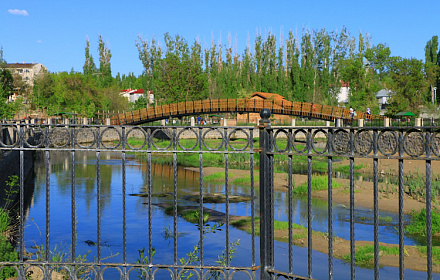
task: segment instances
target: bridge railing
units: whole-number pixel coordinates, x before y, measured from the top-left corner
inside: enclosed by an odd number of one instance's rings
[[[344,119],[361,119],[370,120],[383,118],[381,116],[373,115],[368,115],[364,112],[357,112],[357,116],[351,116],[349,109],[304,102],[295,102],[284,100],[242,99],[212,99],[206,100],[188,101],[151,107],[144,109],[136,110],[117,115],[111,118],[112,125],[136,124],[167,118],[173,116],[177,117],[182,116],[202,114],[228,112],[253,113],[257,113],[263,108],[269,108],[273,114],[289,115],[327,120]]]

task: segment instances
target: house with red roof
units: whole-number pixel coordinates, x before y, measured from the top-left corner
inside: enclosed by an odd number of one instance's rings
[[[134,89],[128,88],[130,89],[125,89],[120,92],[120,95],[127,98],[129,102],[133,103],[139,99],[140,97],[144,95],[144,91],[143,89]],[[154,101],[154,96],[152,91],[146,91],[145,93],[146,93],[149,95],[144,98],[147,98],[149,102],[149,104],[152,104]]]

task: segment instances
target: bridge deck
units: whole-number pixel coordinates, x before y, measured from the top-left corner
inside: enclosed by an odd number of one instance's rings
[[[241,113],[259,113],[261,109],[266,108],[270,109],[272,114],[278,114],[313,118],[333,121],[336,119],[344,119],[348,120],[352,118],[349,109],[324,105],[301,102],[295,102],[284,100],[239,99],[211,99],[207,100],[190,101],[150,107],[123,113],[115,116],[111,118],[112,125],[135,125],[154,121],[171,117],[178,117],[203,114],[236,112]],[[356,112],[354,119],[366,119],[370,120],[383,118],[382,116],[376,115],[368,115],[364,112]]]

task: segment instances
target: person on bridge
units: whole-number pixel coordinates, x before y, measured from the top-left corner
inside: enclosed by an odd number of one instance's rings
[[[371,113],[370,108],[367,108],[366,113],[366,121],[369,122],[367,121],[371,120]]]
[[[352,106],[350,106],[349,111],[349,124],[351,125],[354,118],[354,113],[355,115],[354,108],[353,110]]]

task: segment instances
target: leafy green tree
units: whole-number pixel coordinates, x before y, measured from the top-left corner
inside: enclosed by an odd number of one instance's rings
[[[35,78],[33,90],[33,99],[32,101],[36,108],[48,107],[50,102],[50,98],[54,95],[55,89],[55,81],[53,75],[46,71],[44,71]]]
[[[137,110],[141,109],[146,108],[148,104],[147,100],[144,96],[140,96],[134,103],[130,103],[132,111],[133,110]]]
[[[3,50],[4,49],[0,48],[0,97],[3,98],[8,98],[9,95],[13,88],[13,84],[14,80],[12,75],[10,71],[9,70],[5,68],[6,64],[6,62],[3,58]]]
[[[398,57],[394,57],[391,64],[392,82],[392,89],[395,94],[390,99],[390,103],[387,109],[387,115],[394,115],[401,111],[410,111],[417,115],[420,113],[420,106],[427,102],[428,97],[426,90],[427,84],[424,78],[422,61],[413,58],[409,59]]]
[[[139,58],[144,66],[144,72],[139,79],[141,85],[140,88],[157,92],[156,82],[157,82],[160,67],[159,66],[160,59],[162,58],[162,49],[158,45],[153,36],[151,43],[148,40],[138,37],[138,41],[136,41],[136,46],[138,50],[139,54]]]
[[[11,118],[14,112],[12,106],[8,102],[8,98],[13,88],[14,80],[13,76],[9,70],[5,68],[6,62],[3,58],[3,49],[4,48],[0,47],[0,118]]]
[[[160,67],[157,83],[157,89],[156,99],[165,104],[193,100],[205,99],[208,95],[207,79],[202,69],[202,65],[201,48],[199,43],[195,41],[192,47],[192,53],[190,54],[187,42],[177,34],[174,39],[167,33],[165,36],[165,43],[167,48],[165,56],[159,63]]]
[[[369,68],[377,73],[380,81],[384,81],[384,79],[389,75],[390,65],[390,56],[391,52],[389,48],[386,44],[379,44],[370,48],[365,51],[365,56]]]

